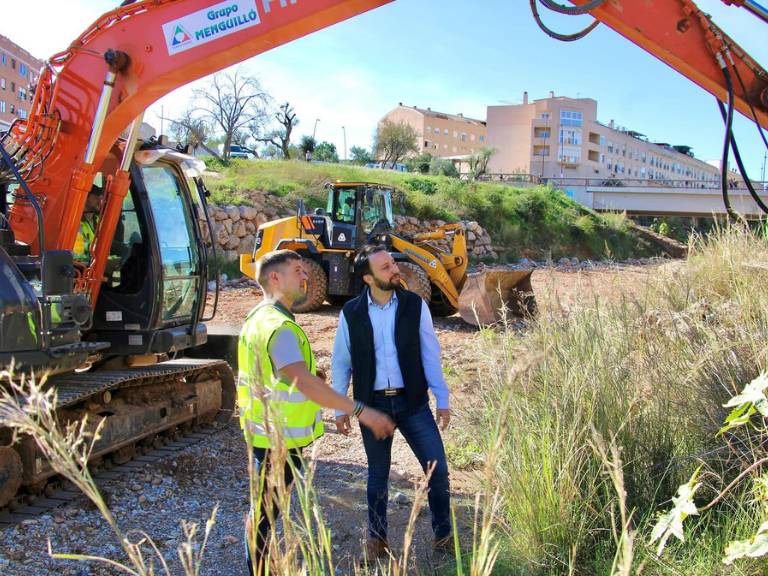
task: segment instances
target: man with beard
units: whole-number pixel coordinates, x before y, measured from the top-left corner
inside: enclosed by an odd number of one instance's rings
[[[298,253],[288,250],[277,250],[264,255],[257,264],[257,277],[265,297],[249,314],[241,331],[238,349],[239,372],[237,390],[240,419],[247,443],[253,449],[256,491],[252,496],[252,511],[246,523],[246,553],[250,575],[263,574],[267,571],[267,557],[272,529],[270,519],[278,516],[267,469],[270,464],[270,450],[285,447],[287,454],[283,470],[285,486],[290,486],[302,467],[302,450],[323,434],[321,406],[334,409],[339,413],[356,416],[372,438],[381,439],[391,435],[395,429],[389,417],[358,400],[354,401],[337,393],[326,384],[324,377],[318,370],[307,337],[290,311],[293,304],[305,297],[305,288],[308,278]],[[281,446],[272,446],[276,438],[280,439]]]
[[[341,313],[332,358],[333,388],[346,395],[351,375],[354,398],[390,416],[415,454],[426,474],[431,471],[428,497],[436,550],[446,552],[452,549],[450,510],[449,475],[444,448],[438,425],[445,431],[450,419],[449,392],[442,373],[439,347],[428,306],[419,296],[402,288],[397,264],[384,246],[366,246],[355,258],[354,266],[366,285],[361,294],[345,304]],[[391,460],[392,437],[377,438],[367,429],[360,427],[368,462],[368,536],[366,548],[369,559],[388,555],[387,522],[388,483]],[[351,428],[349,415],[337,410],[336,425],[340,434],[349,435]],[[436,401],[437,423],[429,407],[428,389],[432,391]]]

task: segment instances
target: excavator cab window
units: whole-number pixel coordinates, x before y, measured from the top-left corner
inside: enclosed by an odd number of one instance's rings
[[[120,217],[111,247],[109,260],[105,270],[105,275],[107,279],[107,288],[127,293],[135,293],[139,291],[142,284],[141,279],[143,275],[140,269],[140,262],[145,259],[138,254],[144,250],[144,241],[139,219],[132,195],[128,194],[124,200]]]
[[[162,316],[164,323],[188,317],[192,314],[197,296],[199,284],[199,253],[196,245],[191,211],[180,188],[181,180],[172,166],[158,163],[140,168],[148,195],[156,227],[163,275],[162,284],[163,289]]]

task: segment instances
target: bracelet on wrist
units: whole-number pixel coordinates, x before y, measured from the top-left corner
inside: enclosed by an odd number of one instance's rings
[[[357,400],[354,403],[354,408],[352,414],[355,417],[359,417],[365,408],[365,406],[361,401]]]

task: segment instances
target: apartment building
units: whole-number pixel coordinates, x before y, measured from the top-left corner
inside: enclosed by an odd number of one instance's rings
[[[719,169],[692,156],[690,147],[651,142],[641,133],[616,126],[613,121],[603,124],[597,120],[597,103],[594,99],[560,97],[551,92],[549,98],[529,101],[526,91],[522,104],[487,107],[488,145],[498,151],[489,162],[489,173],[523,173],[546,178],[582,178],[604,180],[639,180],[649,184],[659,182],[698,187],[719,181]]]
[[[466,117],[461,114],[451,114],[434,111],[429,108],[424,109],[413,106],[405,106],[400,102],[398,107],[387,113],[379,123],[387,120],[397,123],[405,123],[411,125],[417,132],[419,149],[423,152],[427,152],[434,156],[447,157],[464,156],[474,153],[486,145],[487,135],[486,122]]]
[[[5,131],[16,118],[27,118],[34,93],[30,87],[36,83],[43,62],[30,54],[5,36],[0,35],[0,131]]]

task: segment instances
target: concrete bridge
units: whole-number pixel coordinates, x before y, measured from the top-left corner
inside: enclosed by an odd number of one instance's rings
[[[684,180],[654,181],[650,180],[562,178],[541,179],[535,176],[493,174],[484,179],[523,188],[549,182],[553,187],[563,190],[567,195],[585,206],[598,211],[626,212],[630,215],[702,217],[724,216],[726,212],[719,183]],[[743,182],[734,180],[729,183],[728,197],[734,210],[747,217],[766,216],[754,200]],[[763,203],[768,204],[768,182],[752,182]]]

